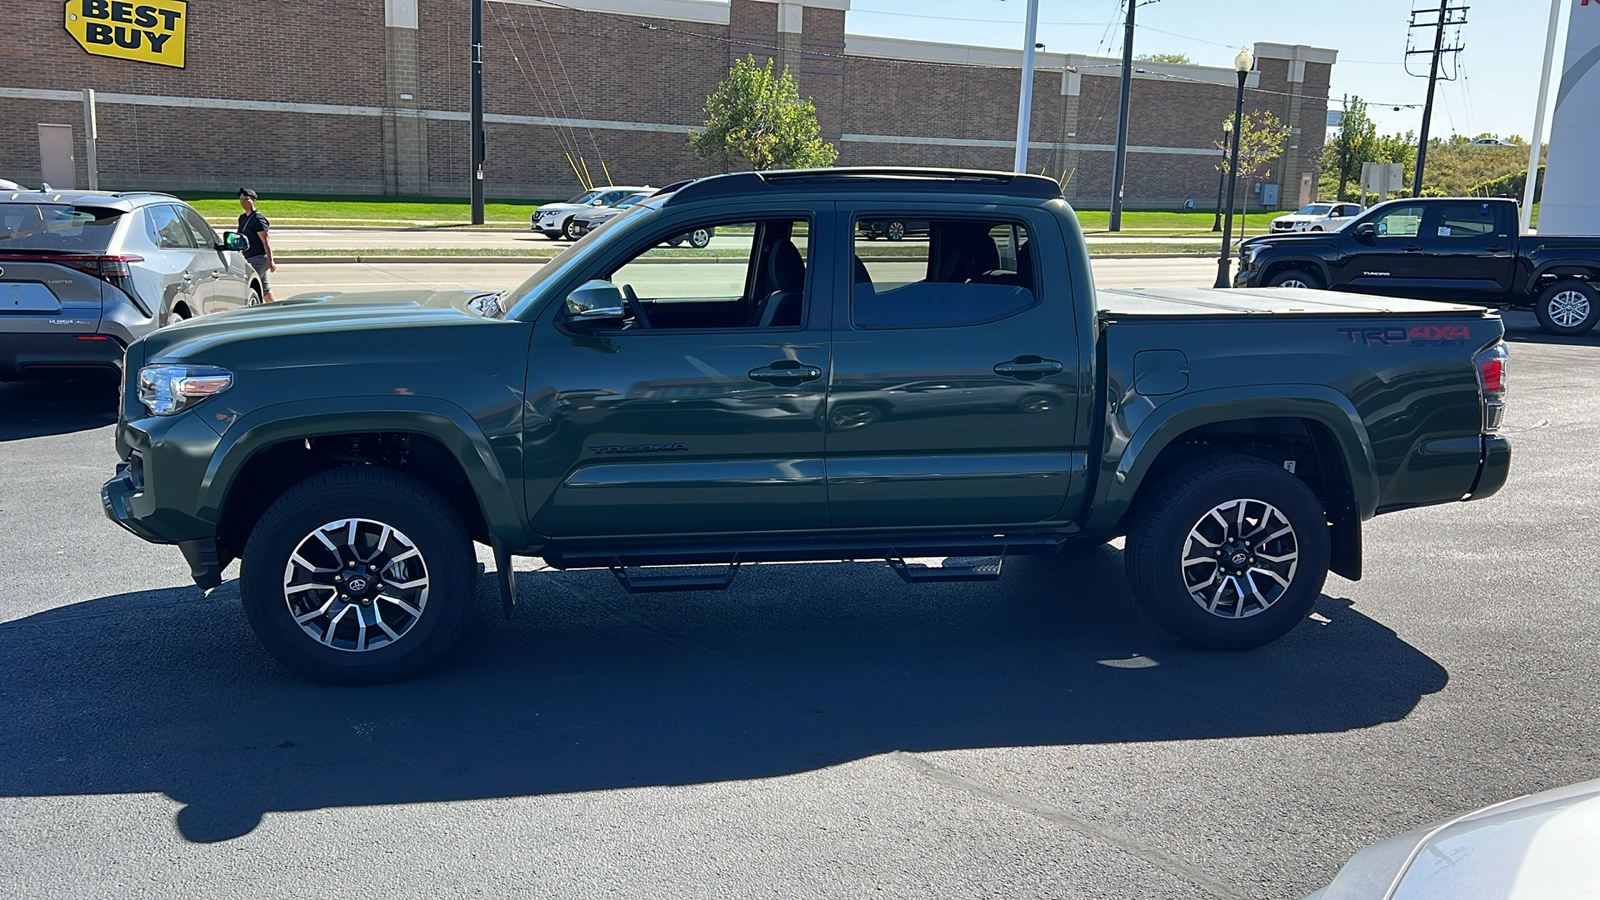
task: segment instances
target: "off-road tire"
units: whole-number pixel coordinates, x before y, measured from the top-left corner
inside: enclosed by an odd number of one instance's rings
[[[433,664],[458,638],[470,613],[475,590],[476,563],[471,540],[451,504],[431,487],[405,474],[381,468],[343,467],[313,475],[288,490],[268,508],[251,533],[243,554],[240,581],[241,600],[248,621],[267,650],[284,665],[316,681],[341,684],[386,682],[410,676]],[[387,646],[353,652],[322,645],[297,624],[286,599],[285,576],[291,557],[308,537],[326,524],[345,519],[365,519],[391,526],[412,540],[426,568],[428,588],[426,603],[407,631]]]
[[[1600,293],[1588,282],[1575,279],[1567,279],[1553,284],[1540,293],[1534,305],[1534,311],[1541,328],[1548,333],[1563,336],[1575,336],[1584,334],[1595,328],[1600,319]]]
[[[1328,573],[1331,541],[1324,508],[1306,484],[1292,474],[1260,458],[1234,453],[1218,453],[1181,465],[1142,491],[1131,513],[1124,554],[1128,580],[1139,606],[1162,628],[1190,645],[1212,649],[1246,649],[1261,646],[1286,634],[1309,615]],[[1185,550],[1191,532],[1217,507],[1243,498],[1268,503],[1292,526],[1298,554],[1297,565],[1281,594],[1268,606],[1244,617],[1232,618],[1207,610],[1192,596],[1184,575]]]

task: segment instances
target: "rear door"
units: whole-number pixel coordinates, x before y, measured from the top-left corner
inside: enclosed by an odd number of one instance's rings
[[[240,252],[221,249],[221,238],[197,212],[189,206],[176,206],[178,211],[194,237],[196,245],[196,258],[200,266],[195,277],[205,280],[200,303],[204,314],[244,306],[249,298],[249,269]]]
[[[1417,295],[1430,299],[1488,303],[1503,299],[1510,291],[1515,261],[1511,204],[1465,201],[1436,203],[1424,230],[1425,273],[1429,283],[1426,294]]]
[[[863,204],[841,205],[840,231],[850,272],[835,305],[834,365],[827,407],[828,485],[833,525],[841,528],[1021,524],[1050,520],[1063,507],[1071,475],[1078,378],[1071,291],[1053,296],[1043,286],[1068,284],[1059,225],[1035,209],[973,212],[971,207]],[[882,222],[927,221],[927,234],[890,245],[867,239]],[[1034,254],[1035,244],[1058,252]]]
[[[148,237],[158,252],[140,267],[151,273],[160,283],[161,304],[157,312],[157,326],[169,324],[171,317],[190,318],[203,314],[210,292],[210,270],[199,255],[195,238],[176,207],[168,204],[157,204],[143,208]]]

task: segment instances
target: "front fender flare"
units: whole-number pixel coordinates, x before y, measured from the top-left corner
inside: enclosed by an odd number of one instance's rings
[[[243,415],[227,429],[212,456],[199,489],[199,516],[219,522],[228,492],[249,459],[265,449],[283,442],[341,433],[398,432],[419,434],[433,439],[453,455],[471,483],[490,535],[514,546],[524,545],[529,534],[519,492],[513,490],[495,455],[491,443],[476,421],[461,407],[437,398],[396,395],[359,398],[366,408],[351,413],[352,397],[306,399],[266,406]]]
[[[1099,533],[1112,531],[1125,515],[1152,464],[1175,439],[1197,427],[1233,421],[1272,418],[1306,419],[1325,425],[1334,438],[1359,517],[1364,520],[1375,514],[1379,498],[1377,467],[1365,425],[1349,399],[1332,388],[1320,385],[1293,384],[1225,388],[1180,395],[1150,411],[1115,458],[1102,457],[1098,486],[1087,531]]]

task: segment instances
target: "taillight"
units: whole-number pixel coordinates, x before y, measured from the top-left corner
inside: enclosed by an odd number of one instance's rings
[[[131,264],[143,261],[143,257],[135,255],[45,254],[32,255],[6,254],[3,258],[9,260],[16,259],[59,264],[108,281],[131,278]]]
[[[1504,402],[1507,391],[1506,368],[1508,357],[1507,345],[1501,341],[1474,356],[1474,363],[1477,370],[1484,410],[1483,431],[1489,433],[1496,432],[1502,423],[1504,412]]]

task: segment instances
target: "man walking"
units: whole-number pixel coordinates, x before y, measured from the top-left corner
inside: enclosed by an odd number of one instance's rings
[[[239,218],[238,234],[246,238],[248,245],[245,251],[245,258],[258,274],[261,286],[262,298],[265,303],[275,301],[270,285],[268,273],[276,270],[269,233],[270,224],[266,217],[259,212],[256,206],[258,195],[254,189],[240,188],[238,195],[239,202],[244,212]]]

